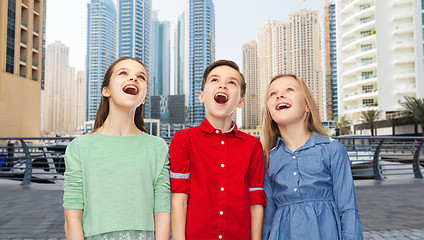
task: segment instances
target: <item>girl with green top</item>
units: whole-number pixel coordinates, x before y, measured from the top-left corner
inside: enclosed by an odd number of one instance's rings
[[[148,81],[147,69],[139,60],[134,58],[122,57],[114,62],[108,69],[105,74],[101,89],[102,97],[96,116],[92,133],[76,138],[68,145],[65,156],[66,167],[64,188],[65,230],[67,239],[141,239],[145,240],[156,239],[170,239],[170,205],[169,168],[167,156],[167,145],[162,139],[147,134],[143,119],[143,105],[146,96]]]

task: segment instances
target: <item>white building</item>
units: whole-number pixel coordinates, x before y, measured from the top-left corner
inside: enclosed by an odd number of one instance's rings
[[[337,42],[338,46],[337,57],[339,88],[339,115],[348,114],[354,122],[360,121],[360,112],[372,109],[384,110],[386,116],[403,109],[399,103],[404,100],[404,96],[423,97],[424,93],[423,72],[423,37],[422,8],[420,0],[336,0]]]

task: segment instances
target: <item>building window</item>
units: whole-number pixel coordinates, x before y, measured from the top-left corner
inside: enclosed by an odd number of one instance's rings
[[[371,50],[372,48],[372,44],[364,44],[366,45],[361,45],[361,52],[368,51],[366,50]]]
[[[15,48],[15,29],[16,7],[16,1],[14,0],[8,0],[8,5],[7,26],[7,34],[6,55],[6,72],[14,74],[14,64],[15,54],[14,56]]]
[[[363,72],[361,73],[362,77],[362,81],[363,80],[369,79],[376,76],[373,76],[373,72],[371,71],[366,71],[368,72]]]
[[[363,99],[362,102],[363,106],[368,107],[378,106],[377,105],[377,103],[374,103],[374,99]]]
[[[361,12],[362,11],[366,9],[371,7],[371,5],[369,4],[363,4],[359,6]]]
[[[363,38],[371,35],[372,33],[372,31],[370,30],[366,31],[362,31],[360,32],[361,38]]]
[[[363,24],[371,21],[372,20],[371,17],[362,17],[364,18],[360,18],[360,23]]]
[[[374,86],[372,85],[365,85],[363,86],[362,87],[362,93],[369,93],[374,92]]]
[[[367,58],[362,58],[361,61],[362,66],[363,65],[367,65],[372,63],[373,62],[373,58],[371,57]]]

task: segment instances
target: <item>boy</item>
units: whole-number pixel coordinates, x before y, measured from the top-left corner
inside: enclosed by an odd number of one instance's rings
[[[262,145],[256,138],[238,130],[236,125],[232,120],[232,115],[237,107],[241,108],[244,102],[244,96],[246,89],[246,84],[237,64],[227,60],[220,60],[213,63],[205,69],[201,90],[199,94],[199,101],[205,105],[206,117],[198,127],[179,131],[175,134],[171,142],[169,151],[170,155],[172,203],[171,216],[173,239],[178,240],[184,239],[191,240],[227,239],[231,240],[244,239],[261,239],[263,214],[263,207],[265,203],[263,188],[264,164]]]

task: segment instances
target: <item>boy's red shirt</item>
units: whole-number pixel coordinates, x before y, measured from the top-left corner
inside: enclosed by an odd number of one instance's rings
[[[200,239],[204,240],[213,239],[250,239],[251,221],[251,215],[250,206],[255,204],[266,205],[263,189],[264,163],[262,146],[258,139],[238,130],[236,125],[228,132],[224,133],[220,130],[216,129],[205,118],[199,127],[181,130],[175,134],[170,144],[171,188],[172,193],[188,193],[188,201],[186,231],[186,240]]]

